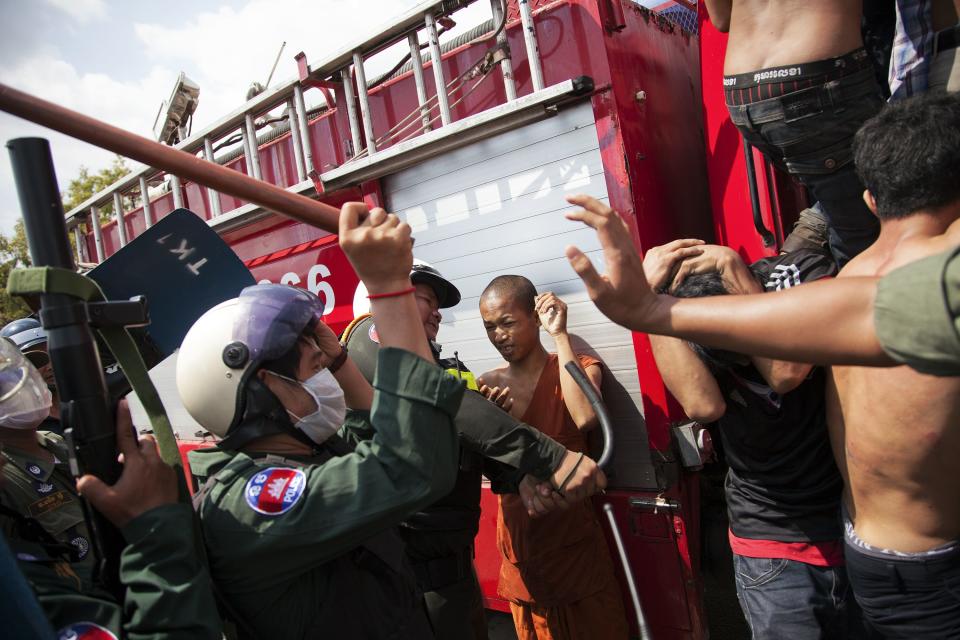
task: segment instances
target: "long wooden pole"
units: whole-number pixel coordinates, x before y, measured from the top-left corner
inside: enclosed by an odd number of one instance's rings
[[[329,205],[289,191],[197,157],[191,154],[154,141],[7,86],[0,83],[0,110],[138,161],[150,166],[258,205],[266,209],[333,233],[337,233],[339,210]]]

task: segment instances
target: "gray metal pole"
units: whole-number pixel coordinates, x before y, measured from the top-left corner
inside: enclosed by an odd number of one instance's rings
[[[304,169],[304,176],[301,180],[305,179],[309,172],[314,171],[312,145],[309,133],[306,108],[301,84],[294,85],[294,105],[296,112],[296,116],[302,145]],[[334,105],[327,105],[328,109],[334,108]]]
[[[174,204],[175,208],[183,208],[184,205],[181,180],[175,175],[170,175],[171,183],[171,189],[173,196]]]
[[[351,77],[349,66],[342,71],[342,78],[343,82],[351,133],[351,138],[354,156],[358,155],[362,149],[360,134],[360,128],[354,99],[352,77]]]
[[[248,160],[252,169],[252,176],[257,179],[261,179],[261,172],[258,153],[257,138],[256,130],[253,117],[250,113],[245,114],[245,127],[247,134],[247,143],[250,153]]]
[[[423,63],[421,53],[419,40],[416,32],[412,32],[408,37],[408,43],[410,51],[412,68],[415,81],[418,98],[418,103],[421,108],[422,124],[423,122],[422,130],[425,132],[431,129],[430,123],[429,110],[426,106],[427,100],[425,82],[423,72]]]
[[[358,52],[354,52],[353,56],[354,70],[357,86],[361,114],[367,146],[368,157],[374,154],[376,150],[376,141],[373,129],[372,120],[369,103],[367,87],[365,76],[363,56]]]
[[[306,174],[303,157],[302,143],[301,139],[299,123],[294,101],[289,99],[286,104],[288,126],[290,130],[298,182],[303,182],[306,178]]]
[[[102,263],[105,259],[105,250],[100,220],[100,213],[98,207],[94,205],[90,209],[91,226],[93,232],[98,263]]]
[[[222,214],[219,197],[219,193],[212,188],[208,187],[207,191],[210,204],[211,213],[213,217],[218,217]],[[216,161],[211,141],[208,136],[203,139],[204,147],[204,156],[207,161],[212,162]]]
[[[442,66],[442,56],[434,16],[430,13],[425,13],[425,23],[428,34],[432,65],[436,88],[438,103],[442,125],[448,125],[451,121],[451,116],[448,97],[446,89],[446,84]]]
[[[77,251],[77,261],[85,263],[90,262],[87,253],[87,247],[84,236],[82,232],[80,224],[77,224],[73,229],[75,242]]]
[[[536,36],[535,27],[529,0],[519,0],[519,7],[523,29],[525,45],[532,82],[534,91],[538,91],[544,88],[544,82],[541,65],[540,54]]]
[[[117,226],[119,241],[121,247],[126,245],[128,241],[124,221],[123,213],[122,198],[119,192],[115,191],[113,194],[114,216],[117,222]]]
[[[141,176],[139,179],[139,183],[144,217],[145,221],[145,227],[150,228],[153,224],[153,218],[149,198],[147,181],[145,177]]]
[[[500,69],[503,80],[507,101],[512,101],[516,99],[516,89],[513,72],[512,61],[509,55],[500,62]],[[494,30],[498,27],[503,18],[503,7],[502,0],[491,0],[491,6]],[[497,35],[496,42],[508,51],[506,27]]]
[[[624,544],[614,516],[612,504],[606,503],[603,508],[608,521],[618,554],[620,558],[628,585],[630,598],[634,608],[641,640],[651,640],[650,632],[639,597],[637,586],[631,569]]]

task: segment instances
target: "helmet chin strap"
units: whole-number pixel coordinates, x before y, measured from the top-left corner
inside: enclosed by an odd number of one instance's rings
[[[244,401],[241,411],[241,418],[228,430],[227,435],[217,444],[221,449],[236,450],[253,441],[270,435],[283,434],[292,436],[306,445],[316,448],[316,444],[301,431],[294,427],[285,408],[276,397],[255,375],[251,375],[245,386]]]

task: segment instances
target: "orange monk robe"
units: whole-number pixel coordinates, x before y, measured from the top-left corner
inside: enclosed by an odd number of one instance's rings
[[[539,518],[531,519],[518,495],[501,495],[498,517],[497,538],[504,561],[501,566],[498,593],[510,602],[519,640],[626,639],[628,633],[623,603],[610,556],[601,528],[589,499]],[[522,420],[558,441],[572,451],[587,451],[586,437],[575,425],[563,401],[557,354],[550,354]],[[582,367],[600,364],[600,360],[584,355],[578,355]]]

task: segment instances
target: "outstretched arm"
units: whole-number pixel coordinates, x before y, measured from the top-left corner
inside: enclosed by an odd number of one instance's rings
[[[569,196],[568,201],[584,208],[567,214],[568,219],[581,221],[597,230],[607,268],[606,273],[600,275],[586,256],[576,247],[567,247],[566,254],[571,265],[585,283],[590,296],[605,315],[622,326],[637,331],[673,336],[739,352],[811,363],[886,366],[894,364],[878,342],[873,322],[873,310],[879,278],[843,278],[812,283],[780,292],[753,295],[681,300],[654,293],[646,281],[642,263],[633,246],[626,224],[614,210],[588,195]],[[771,326],[779,328],[775,333],[768,330]]]

